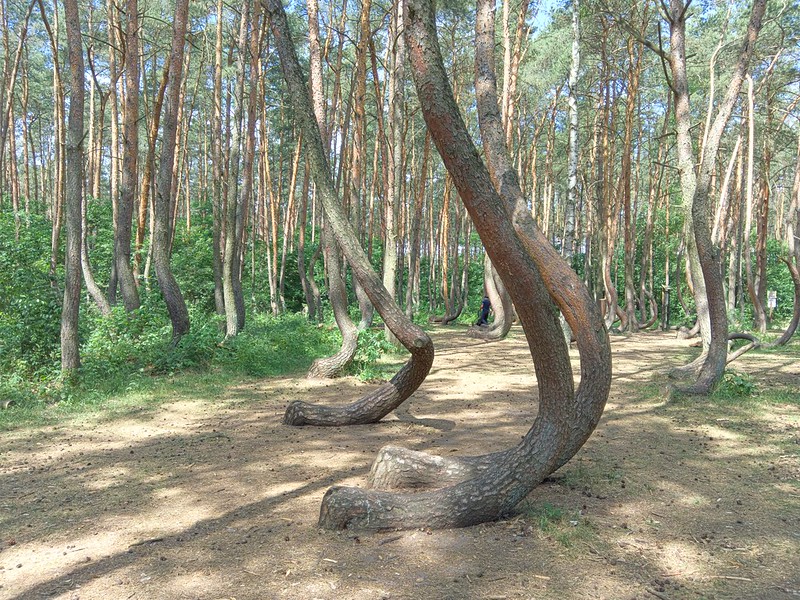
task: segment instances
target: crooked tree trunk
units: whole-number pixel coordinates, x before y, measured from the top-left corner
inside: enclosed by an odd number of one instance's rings
[[[411,359],[391,380],[355,403],[341,407],[324,407],[294,401],[287,410],[297,414],[291,421],[296,424],[341,425],[375,422],[396,408],[415,391],[426,377],[432,364],[434,353],[433,345],[426,333],[407,318],[396,304],[373,269],[335,192],[320,132],[296,52],[291,37],[285,12],[279,0],[266,0],[265,5],[269,14],[271,29],[289,91],[294,103],[295,113],[302,130],[311,171],[330,226],[356,277],[390,329],[411,354]]]
[[[509,289],[527,337],[540,388],[540,409],[532,428],[518,445],[507,451],[460,461],[439,461],[463,467],[462,474],[448,487],[413,494],[334,487],[325,494],[319,523],[326,528],[362,527],[371,529],[466,526],[501,517],[514,508],[544,477],[571,457],[587,439],[602,413],[610,386],[610,347],[603,323],[585,287],[533,223],[506,152],[493,72],[493,10],[491,0],[480,3],[478,24],[479,41],[476,53],[476,81],[485,89],[479,92],[479,114],[486,153],[493,165],[491,180],[460,116],[449,85],[436,39],[435,16],[429,0],[410,0],[406,10],[406,39],[410,50],[412,70],[426,123],[492,260]],[[567,349],[550,298],[556,300],[576,333],[581,354],[582,379],[578,392],[574,390]],[[393,464],[381,457],[374,463],[373,484],[382,485],[392,473],[426,472],[426,461],[403,460]]]
[[[506,337],[511,327],[513,320],[513,306],[507,290],[487,254],[484,261],[484,285],[494,313],[494,319],[491,326],[487,328],[472,328],[469,332],[470,337],[474,337],[488,341],[500,340]]]
[[[87,291],[94,301],[97,307],[103,316],[107,316],[111,314],[111,307],[106,296],[95,280],[89,257],[88,244],[87,199],[84,196],[81,205],[81,242],[80,259],[83,278]]]
[[[794,290],[794,299],[793,316],[789,325],[783,334],[773,345],[778,346],[784,345],[791,339],[800,323],[800,135],[798,135],[797,161],[796,162],[791,204],[786,216],[786,237],[788,241],[788,256],[783,259],[789,270],[792,278]]]
[[[341,252],[328,222],[326,220],[320,246],[323,250],[328,279],[329,301],[342,337],[342,344],[337,354],[314,361],[307,374],[307,378],[331,378],[339,376],[351,363],[357,350],[359,327],[355,326],[349,315],[347,290],[341,266]],[[319,45],[318,22],[316,0],[309,0],[308,7],[311,53],[311,94],[315,119],[323,142],[327,146],[329,136],[326,132],[324,91],[322,87],[322,69]],[[305,425],[305,411],[297,412],[298,405],[293,403],[286,412],[284,418],[285,424]],[[307,159],[306,166],[310,173],[310,166]]]
[[[682,193],[687,207],[687,224],[689,228],[687,243],[695,298],[704,346],[701,365],[696,382],[684,391],[691,393],[706,394],[713,390],[723,374],[727,356],[728,326],[719,250],[712,242],[710,226],[708,222],[708,199],[720,141],[737,100],[761,26],[767,0],[755,0],[744,41],[726,93],[708,134],[699,171],[695,173],[694,156],[690,134],[690,105],[686,61],[686,28],[687,8],[682,0],[669,0],[670,45],[670,66],[672,73],[672,87],[675,99],[676,130]]]
[[[352,361],[357,350],[358,340],[358,329],[349,316],[347,292],[345,283],[341,269],[341,255],[336,241],[328,223],[326,222],[322,239],[325,255],[325,262],[327,266],[329,298],[336,322],[342,336],[342,344],[340,350],[332,356],[315,360],[307,374],[307,378],[333,378],[342,374]],[[285,414],[284,423],[292,425],[301,425],[305,422],[294,422],[297,417],[296,405],[292,404]]]

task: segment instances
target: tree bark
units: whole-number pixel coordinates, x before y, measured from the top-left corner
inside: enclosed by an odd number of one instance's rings
[[[794,292],[793,297],[794,302],[792,318],[787,328],[774,345],[778,346],[785,345],[792,338],[800,323],[800,133],[798,136],[797,157],[795,168],[794,181],[791,193],[791,203],[786,216],[786,238],[788,242],[788,255],[783,259],[789,270],[793,283]]]
[[[222,260],[222,218],[224,189],[224,175],[225,171],[222,151],[224,140],[222,114],[222,79],[223,11],[224,7],[223,0],[217,0],[216,14],[217,22],[215,40],[213,91],[213,118],[211,122],[212,160],[212,172],[213,176],[212,193],[212,267],[214,282],[214,295],[216,314],[225,316],[225,303],[222,276],[223,269]]]
[[[484,260],[484,287],[491,304],[494,314],[494,320],[488,328],[476,327],[469,330],[469,336],[489,341],[504,339],[510,330],[513,320],[513,308],[510,296],[492,263],[487,253]]]
[[[131,263],[132,219],[136,196],[138,173],[139,81],[139,33],[138,0],[126,0],[126,48],[124,60],[126,74],[125,85],[123,132],[123,148],[121,182],[121,191],[116,214],[117,220],[115,229],[114,256],[117,277],[124,307],[128,312],[139,308],[140,302]]]
[[[328,279],[329,299],[335,320],[342,336],[342,344],[337,354],[314,361],[307,374],[307,378],[331,378],[340,376],[351,363],[357,350],[358,329],[349,316],[347,289],[341,267],[341,254],[334,234],[326,221],[320,243],[323,250]],[[323,86],[321,56],[318,28],[316,0],[309,0],[308,7],[311,54],[311,63],[310,92],[313,103],[314,116],[324,145],[327,149],[329,138],[325,122],[325,99]],[[283,421],[288,424],[293,424],[294,414],[287,411]],[[306,417],[300,416],[300,421]]]
[[[226,320],[226,338],[235,337],[243,329],[245,321],[243,292],[241,286],[241,254],[243,245],[245,208],[252,191],[255,141],[256,101],[259,13],[253,2],[247,1],[241,17],[238,42],[239,48],[235,97],[236,104],[231,139],[232,150],[229,177],[229,195],[223,221],[224,231],[224,255],[222,263],[222,283]],[[239,185],[240,148],[244,144],[242,186]],[[249,85],[246,77],[248,53],[251,59]],[[249,90],[246,102],[245,89]]]
[[[395,40],[392,46],[392,66],[389,81],[389,113],[390,157],[388,193],[385,202],[384,227],[385,231],[383,261],[383,284],[393,299],[396,295],[396,285],[398,258],[398,225],[396,219],[402,199],[402,184],[405,174],[402,152],[404,140],[404,124],[403,113],[405,74],[405,46],[403,32],[403,5],[405,0],[395,0],[391,19],[390,38]],[[396,345],[399,341],[388,327],[385,331],[387,341]]]
[[[156,145],[169,71],[168,63],[164,69],[158,91],[153,105],[150,125],[148,129],[148,146],[140,188],[137,216],[137,228],[135,240],[134,267],[134,274],[138,277],[142,256],[147,221],[148,207],[151,202],[152,181],[155,162]],[[147,280],[146,269],[143,273],[144,279]]]

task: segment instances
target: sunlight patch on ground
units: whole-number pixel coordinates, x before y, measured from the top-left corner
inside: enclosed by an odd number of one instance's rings
[[[689,576],[698,575],[704,573],[704,562],[697,560],[699,557],[696,545],[689,543],[674,541],[668,541],[663,543],[663,548],[659,555],[659,560],[663,572],[660,576],[673,578],[684,579]]]
[[[209,572],[193,571],[192,572],[176,576],[170,582],[169,586],[182,597],[191,598],[199,598],[206,597],[215,590],[218,577],[212,576]],[[143,578],[148,577],[146,572],[141,574]]]
[[[83,484],[86,490],[99,491],[106,490],[125,485],[131,473],[130,469],[116,465],[112,465],[107,467],[99,467],[94,470],[91,478]]]

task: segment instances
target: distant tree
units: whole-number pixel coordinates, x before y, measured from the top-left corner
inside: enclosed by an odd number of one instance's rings
[[[687,391],[703,394],[709,393],[721,379],[727,359],[728,325],[719,251],[712,242],[709,220],[709,197],[721,139],[738,98],[761,27],[767,0],[755,0],[744,41],[724,98],[720,104],[704,145],[702,162],[696,171],[691,128],[690,94],[686,66],[686,25],[688,5],[681,0],[670,0],[667,16],[670,27],[670,45],[669,62],[672,78],[671,85],[675,100],[674,106],[676,123],[678,164],[687,223],[687,244],[691,277],[694,285],[694,295],[703,342],[703,352],[697,380]]]

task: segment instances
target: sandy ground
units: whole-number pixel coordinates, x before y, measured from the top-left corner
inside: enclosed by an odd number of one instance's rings
[[[795,401],[756,407],[667,400],[665,371],[693,353],[686,342],[660,332],[613,338],[615,382],[601,425],[575,459],[538,487],[508,520],[459,530],[371,533],[322,531],[316,527],[321,496],[333,484],[363,485],[376,451],[387,442],[439,454],[478,454],[510,446],[529,428],[536,410],[536,389],[529,356],[519,329],[505,342],[488,344],[465,337],[463,328],[434,331],[437,356],[430,378],[403,408],[380,424],[345,428],[292,428],[281,425],[282,411],[293,398],[329,403],[346,402],[372,387],[352,379],[323,382],[292,378],[252,381],[227,390],[222,397],[182,400],[113,420],[21,429],[0,437],[0,598],[117,599],[533,599],[583,598],[673,600],[694,598],[779,599],[800,597],[800,406]],[[784,355],[750,355],[735,364],[765,385],[778,384],[800,394],[800,364]]]

